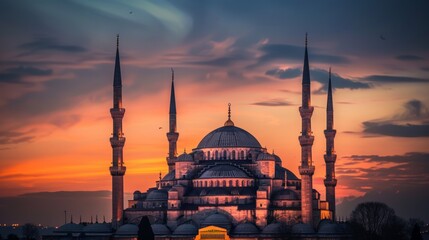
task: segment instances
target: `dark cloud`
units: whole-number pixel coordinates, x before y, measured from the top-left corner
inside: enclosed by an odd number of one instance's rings
[[[278,99],[272,99],[270,100],[262,101],[253,103],[250,105],[265,106],[273,107],[286,106],[291,106],[296,104],[292,104],[289,102],[284,100]]]
[[[48,76],[52,75],[53,71],[50,69],[43,69],[32,67],[19,66],[19,67],[10,68],[3,70],[5,71],[0,72],[0,82],[7,83],[17,83],[21,84],[26,83],[24,80],[25,77],[33,77],[44,76]]]
[[[196,65],[201,65],[217,67],[226,67],[231,66],[236,63],[249,59],[249,57],[244,54],[240,53],[232,53],[234,54],[229,54],[225,56],[220,57],[206,60],[196,61],[191,61],[187,62],[187,64]]]
[[[429,82],[429,79],[424,78],[420,78],[403,76],[382,75],[381,75],[369,75],[371,76],[367,76],[360,79],[363,80],[376,83],[424,83]]]
[[[303,61],[304,57],[304,47],[300,47],[292,45],[284,44],[265,44],[259,48],[263,53],[259,60],[261,64],[269,62],[273,60],[292,60]],[[329,55],[314,53],[309,53],[310,61],[312,62],[321,63],[344,64],[350,61],[345,57],[333,55]]]
[[[429,67],[421,67],[420,69],[424,71],[429,71]]]
[[[40,37],[42,38],[37,38],[34,40],[30,42],[19,45],[18,47],[24,51],[21,55],[21,56],[33,54],[41,52],[53,51],[54,52],[78,53],[86,52],[87,50],[86,48],[76,45],[69,45],[61,43],[57,40],[53,38],[49,37]]]
[[[362,123],[364,128],[363,133],[371,135],[380,135],[398,137],[429,137],[429,112],[424,103],[419,100],[414,99],[407,102],[403,105],[404,109],[403,112],[391,117],[387,120],[381,120],[367,121]],[[409,123],[409,121],[416,122],[418,123]]]
[[[361,82],[355,80],[342,77],[338,74],[334,73],[331,74],[332,85],[334,89],[367,89],[373,87],[369,83],[365,83]],[[328,71],[321,69],[311,69],[310,72],[311,79],[318,82],[322,84],[322,87],[315,93],[325,93],[328,87],[329,73]],[[276,68],[278,69],[273,69],[266,71],[265,75],[276,76],[277,78],[284,79],[293,78],[298,76],[302,73],[300,68],[291,68],[284,70]]]
[[[274,76],[280,79],[288,79],[298,77],[300,74],[301,76],[301,70],[298,68],[279,69],[278,68],[276,69],[267,70],[265,74],[270,76]]]
[[[338,207],[339,214],[349,213],[356,205],[358,201],[381,201],[386,203],[395,209],[401,216],[427,218],[429,215],[429,209],[424,207],[429,197],[429,193],[425,190],[429,182],[429,176],[428,172],[429,166],[429,153],[423,152],[412,152],[402,155],[389,155],[385,156],[375,155],[354,155],[341,158],[337,168],[338,180],[340,185],[366,192],[364,196],[344,205]],[[423,213],[421,209],[426,209]],[[406,202],[411,204],[402,204]],[[343,204],[349,201],[344,201]]]
[[[390,123],[365,122],[364,122],[363,123],[364,128],[363,132],[367,134],[371,134],[388,136],[397,137],[429,137],[429,124],[410,124],[402,125]]]
[[[29,142],[33,140],[36,137],[32,135],[31,136],[30,132],[23,132],[15,131],[5,130],[0,132],[0,145],[12,144],[16,144],[25,142]]]
[[[400,56],[396,56],[395,58],[402,61],[417,61],[424,60],[424,58],[416,55],[398,55]]]
[[[74,114],[72,115],[60,116],[55,118],[50,121],[50,123],[60,128],[68,128],[74,125],[80,121],[81,120],[81,116]]]

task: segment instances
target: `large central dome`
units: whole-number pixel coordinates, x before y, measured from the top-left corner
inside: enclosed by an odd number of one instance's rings
[[[257,148],[261,148],[260,144],[256,138],[248,132],[238,127],[232,126],[227,125],[214,130],[205,136],[198,145],[196,149],[209,148],[236,147]]]

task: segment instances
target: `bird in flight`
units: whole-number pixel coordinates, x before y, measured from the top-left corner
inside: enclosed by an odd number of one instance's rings
[[[130,11],[129,10],[129,14],[132,14],[134,12]]]

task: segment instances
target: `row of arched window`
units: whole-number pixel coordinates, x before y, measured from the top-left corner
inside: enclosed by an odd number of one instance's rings
[[[220,151],[216,150],[212,153],[211,151],[207,151],[207,152],[204,156],[204,160],[245,160],[246,158],[245,152],[246,151],[242,150],[238,152],[237,153],[234,149],[230,152],[226,150]]]
[[[252,180],[195,180],[194,183],[193,181],[194,187],[253,187],[254,185],[254,180],[250,179]]]

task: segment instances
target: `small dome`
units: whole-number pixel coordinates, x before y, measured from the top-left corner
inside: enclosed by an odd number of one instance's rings
[[[259,230],[258,229],[253,223],[247,222],[246,223],[242,223],[236,226],[233,232],[235,234],[259,234]]]
[[[174,180],[175,178],[175,170],[173,170],[171,171],[167,174],[164,176],[162,180],[167,180],[165,181]]]
[[[126,224],[121,226],[120,226],[116,233],[118,235],[137,235],[138,233],[138,226],[137,226],[133,224]]]
[[[197,228],[192,224],[182,224],[175,229],[173,233],[175,235],[196,235],[198,232]]]
[[[59,227],[55,232],[62,233],[72,233],[81,232],[83,230],[84,226],[80,224],[72,223],[68,223]]]
[[[231,223],[227,217],[223,214],[218,213],[214,213],[206,218],[203,222],[204,227],[205,226],[209,226],[212,225],[224,228],[229,228],[231,224]]]
[[[294,173],[287,169],[280,166],[276,165],[275,170],[275,178],[280,179],[284,179],[285,177],[285,175],[287,175],[287,179],[290,180],[299,180],[297,176]]]
[[[171,233],[171,232],[166,225],[160,224],[153,224],[151,225],[153,233],[156,235],[170,235]]]
[[[135,194],[140,195],[141,193],[141,192],[137,190],[132,194],[137,195]]]
[[[335,223],[330,220],[326,219],[320,221],[318,228],[318,233],[320,234],[324,234],[328,235],[335,234],[343,233],[345,232],[343,226],[340,226],[340,224]]]
[[[272,154],[274,158],[276,163],[280,163],[281,165],[282,162],[281,158],[277,155],[276,154]]]
[[[186,152],[178,156],[178,160],[176,161],[183,162],[194,162],[192,155],[188,154]]]
[[[314,230],[309,224],[299,223],[300,224],[295,224],[292,228],[292,233],[297,234],[313,234],[315,233]]]
[[[273,194],[273,200],[299,200],[299,198],[298,194],[294,191],[290,189],[283,189],[278,191]]]
[[[265,234],[278,234],[282,233],[282,228],[283,230],[282,226],[283,227],[281,223],[270,223],[272,224],[268,224],[263,230],[262,233]]]
[[[93,223],[95,224],[90,224],[86,226],[83,230],[84,232],[89,233],[110,233],[112,229],[111,230],[110,224],[104,223]]]
[[[259,154],[257,158],[257,160],[273,160],[273,161],[275,160],[274,156],[268,153],[263,152]]]
[[[168,199],[168,195],[167,191],[162,189],[157,189],[159,190],[154,190],[148,193],[146,200],[149,201],[167,201]]]
[[[249,176],[242,170],[234,166],[230,165],[219,165],[212,167],[207,170],[203,172],[199,178],[201,179],[208,178],[249,178]]]
[[[198,145],[196,149],[209,148],[236,147],[258,148],[262,148],[260,144],[256,138],[248,132],[240,128],[231,125],[227,125],[216,129],[205,136]]]

